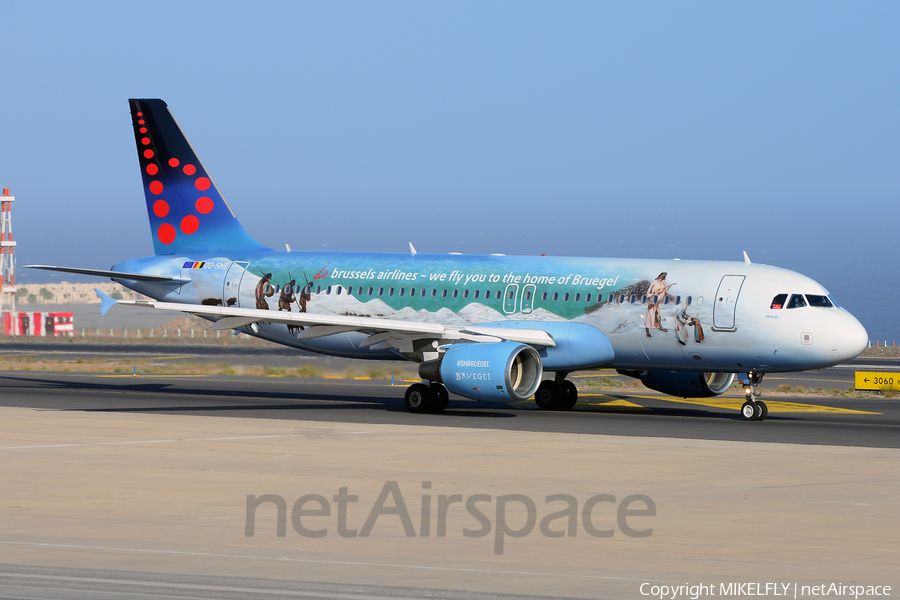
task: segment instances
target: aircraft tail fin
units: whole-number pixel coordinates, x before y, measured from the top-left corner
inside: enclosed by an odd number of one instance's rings
[[[231,254],[235,252],[251,252],[266,249],[247,234],[212,180],[164,101],[157,99],[129,99],[147,209],[156,255],[169,255],[178,253]]]

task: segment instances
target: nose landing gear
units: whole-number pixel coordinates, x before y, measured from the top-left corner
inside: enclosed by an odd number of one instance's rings
[[[768,412],[767,405],[762,401],[758,399],[761,397],[758,387],[763,378],[764,374],[759,372],[748,372],[749,383],[745,388],[746,400],[741,408],[741,414],[744,420],[763,421],[767,416]]]

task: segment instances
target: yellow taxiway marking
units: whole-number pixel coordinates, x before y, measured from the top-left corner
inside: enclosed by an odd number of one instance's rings
[[[593,407],[612,407],[638,409],[648,411],[653,411],[651,409],[629,401],[604,394],[587,393],[578,394],[580,398],[607,398],[608,400],[604,401],[600,400],[586,402]]]
[[[141,373],[135,374],[131,373],[123,374],[108,374],[96,375],[90,374],[91,376],[95,376],[99,378],[127,378],[142,377],[146,378],[150,377],[161,378],[200,378],[207,377],[207,375],[197,374],[163,374]]]
[[[791,380],[815,382],[820,382],[843,383],[849,383],[845,380],[836,380],[816,378],[811,378],[807,379],[786,377],[766,377],[766,381],[777,380]]]
[[[809,404],[763,399],[770,412],[793,413],[872,414],[884,414],[882,413],[872,412]],[[739,410],[745,400],[741,398],[732,399],[728,398],[694,400],[655,396],[633,396],[631,397],[659,400],[720,408]]]

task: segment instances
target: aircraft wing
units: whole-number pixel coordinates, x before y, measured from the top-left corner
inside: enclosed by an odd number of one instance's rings
[[[447,326],[439,324],[367,317],[327,314],[301,313],[153,301],[117,301],[95,288],[102,301],[101,315],[114,305],[137,306],[166,311],[183,312],[215,320],[212,329],[236,329],[257,323],[276,323],[305,328],[296,334],[298,340],[311,339],[346,332],[358,332],[370,334],[361,346],[375,349],[394,348],[405,354],[418,354],[424,351],[434,351],[437,346],[424,347],[428,341],[439,343],[512,341],[537,346],[557,346],[549,332],[539,329],[525,329],[484,326]]]

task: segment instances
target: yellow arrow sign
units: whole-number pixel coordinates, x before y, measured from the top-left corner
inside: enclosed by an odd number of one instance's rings
[[[900,391],[900,373],[878,372],[871,372],[855,371],[855,388],[859,390],[895,390]]]

